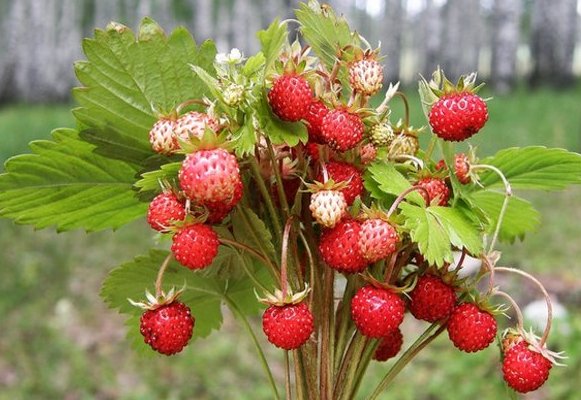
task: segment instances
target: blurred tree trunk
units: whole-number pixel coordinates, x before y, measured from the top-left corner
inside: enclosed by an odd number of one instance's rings
[[[442,38],[442,9],[435,4],[433,0],[426,0],[425,7],[419,19],[419,26],[417,30],[419,36],[418,41],[419,65],[419,69],[425,78],[429,79],[441,61],[440,53]]]
[[[210,38],[214,35],[213,28],[215,26],[213,23],[213,0],[190,0],[194,14],[194,20],[193,33],[196,41],[200,43],[204,40]]]
[[[225,51],[229,49],[233,39],[232,20],[231,14],[232,12],[231,7],[223,2],[221,2],[218,7],[218,15],[217,20],[221,22],[215,26],[214,33],[217,47],[221,51]]]
[[[403,0],[384,0],[384,13],[382,21],[382,28],[380,37],[382,44],[382,52],[386,57],[385,64],[386,68],[384,72],[386,81],[391,82],[397,82],[400,78],[400,65],[402,53],[402,37],[403,23],[405,16],[405,10]]]
[[[535,0],[532,13],[532,25],[531,50],[534,66],[530,81],[532,86],[547,84],[560,87],[565,86],[573,81],[573,57],[576,39],[577,19],[576,9],[578,0]]]
[[[119,6],[121,2],[117,0],[96,0],[94,4],[94,27],[99,28],[104,28],[109,22],[113,21],[117,22],[121,22],[119,13],[120,9]]]
[[[443,67],[449,79],[456,80],[460,75],[476,71],[478,68],[478,62],[481,43],[481,26],[480,0],[448,0],[444,10],[444,23],[442,47],[441,51]]]
[[[498,92],[505,93],[512,89],[516,80],[516,70],[517,54],[519,43],[520,21],[522,10],[522,0],[495,0],[493,9],[492,22],[492,36],[491,77],[493,88]]]

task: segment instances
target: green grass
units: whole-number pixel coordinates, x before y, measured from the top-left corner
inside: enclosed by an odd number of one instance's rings
[[[0,263],[0,399],[104,398],[127,399],[270,399],[269,390],[250,342],[232,317],[227,316],[221,332],[192,344],[184,353],[171,359],[159,356],[143,358],[134,354],[124,339],[123,321],[116,313],[105,308],[98,296],[100,282],[112,267],[157,245],[142,220],[114,232],[104,232],[88,235],[81,232],[57,234],[49,230],[37,231],[0,219],[0,247],[3,251]],[[577,376],[581,363],[581,317],[578,307],[581,270],[579,242],[581,235],[581,187],[559,193],[524,193],[544,214],[544,222],[540,231],[527,237],[525,242],[502,247],[504,263],[517,264],[552,281],[553,287],[572,292],[565,299],[572,314],[568,320],[560,323],[563,332],[552,339],[551,344],[570,353],[569,368],[554,368],[550,382],[534,399],[574,400],[580,387]],[[486,156],[506,146],[542,145],[565,147],[578,152],[581,148],[581,86],[565,92],[539,91],[535,92],[519,91],[509,96],[497,97],[490,102],[490,119],[486,128],[472,140]],[[455,351],[445,337],[438,340],[396,379],[387,399],[408,400],[456,400],[469,398],[492,399],[508,398],[498,370],[499,352],[494,347],[473,356]],[[19,106],[0,108],[0,164],[13,155],[28,151],[26,143],[31,140],[50,138],[52,128],[75,125],[67,106]],[[363,393],[369,393],[390,364],[375,364],[363,384]],[[410,98],[414,126],[425,124],[416,94]],[[282,378],[280,353],[266,345],[268,356],[274,360],[275,376]],[[417,333],[418,326],[408,319],[406,329]],[[401,107],[395,104],[394,116],[401,115]],[[522,292],[528,301],[533,294]],[[410,344],[412,335],[406,337],[406,345]],[[259,319],[253,322],[259,330]]]

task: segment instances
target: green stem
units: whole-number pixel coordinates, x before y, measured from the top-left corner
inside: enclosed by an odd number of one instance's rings
[[[290,211],[289,206],[287,201],[282,179],[279,167],[277,159],[276,161],[274,150],[270,141],[266,138],[268,152],[273,166],[274,174],[276,182],[279,199],[283,212],[284,218],[288,218]]]
[[[329,400],[333,399],[332,394],[332,371],[334,363],[333,359],[334,337],[334,332],[332,328],[334,325],[334,295],[333,291],[334,285],[334,270],[328,267],[324,269],[323,288],[323,312],[322,321],[321,344],[320,377],[321,396],[322,400]]]
[[[155,284],[156,295],[155,295],[157,299],[161,298],[163,293],[162,286],[163,276],[171,259],[174,255],[170,252],[167,257],[164,260],[158,272]]]
[[[249,334],[258,353],[261,364],[268,378],[275,399],[280,400],[280,398],[276,384],[269,365],[262,348],[251,326],[243,312],[239,308],[234,301],[227,296],[224,296],[225,301],[234,314],[242,321],[243,326],[247,332]]]
[[[231,240],[224,238],[220,238],[219,240],[222,244],[237,248],[244,251],[249,253],[264,264],[268,266],[272,262],[268,258],[264,257],[261,253],[251,247],[236,241]],[[267,290],[261,283],[257,281],[253,274],[251,274],[246,265],[246,263],[242,262],[243,267],[248,275],[254,282],[257,286],[266,291]]]
[[[290,364],[289,351],[284,351],[285,373],[285,386],[286,400],[291,400],[291,377]]]
[[[335,380],[334,395],[333,399],[339,399],[344,398],[348,400],[352,385],[354,381],[356,373],[363,350],[369,339],[358,332],[356,332],[352,339],[346,352],[339,372]]]
[[[357,369],[353,386],[350,393],[346,393],[349,395],[349,399],[353,398],[358,391],[366,371],[378,345],[380,341],[374,340],[376,341],[368,341],[363,351],[363,355]]]
[[[430,159],[434,149],[437,141],[437,138],[433,133],[431,138],[427,149],[425,153],[424,152],[423,162],[424,160],[424,165],[427,164]]]
[[[305,398],[306,386],[305,379],[304,366],[301,352],[298,350],[293,350],[293,358],[295,378],[296,396],[298,400],[302,400]]]
[[[438,327],[439,323],[435,323],[428,327],[424,332],[406,351],[397,361],[387,373],[367,400],[375,400],[389,385],[397,375],[415,356],[441,333],[446,328],[446,324],[444,323],[432,334],[435,328]]]
[[[277,212],[272,201],[270,194],[267,188],[260,172],[260,169],[255,158],[250,158],[250,164],[254,178],[254,179],[258,186],[258,188],[265,203],[272,220],[273,226],[273,230],[276,237],[277,242],[280,242],[281,238],[282,226]]]
[[[347,282],[340,307],[337,311],[337,320],[339,324],[336,334],[335,357],[334,370],[337,371],[340,367],[340,363],[347,344],[348,333],[351,320],[350,315],[350,307],[349,300],[351,299],[354,289],[353,280],[348,277]]]

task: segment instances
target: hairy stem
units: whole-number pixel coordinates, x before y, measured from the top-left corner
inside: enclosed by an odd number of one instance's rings
[[[282,178],[281,173],[278,162],[272,145],[270,141],[266,138],[268,154],[273,166],[274,173],[280,204],[283,211],[283,216],[287,219],[290,214],[290,210],[289,207],[284,190]]]
[[[340,370],[335,380],[334,399],[344,399],[349,400],[351,389],[353,384],[363,351],[369,340],[369,339],[357,332],[356,332],[343,359],[343,362]]]
[[[164,260],[158,272],[155,284],[156,296],[159,299],[162,295],[163,294],[162,287],[163,276],[171,259],[174,256],[171,252]]]
[[[260,172],[260,169],[255,158],[250,158],[250,164],[254,179],[258,186],[258,189],[265,203],[271,219],[273,226],[273,230],[277,241],[280,242],[281,236],[282,228],[278,213],[275,208],[268,190]]]
[[[322,321],[321,344],[320,375],[321,400],[329,400],[333,399],[332,394],[332,374],[333,366],[334,332],[332,328],[334,325],[334,271],[330,268],[325,268],[323,282],[323,312]]]

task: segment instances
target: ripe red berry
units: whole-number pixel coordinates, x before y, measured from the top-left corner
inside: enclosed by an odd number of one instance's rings
[[[378,347],[377,347],[373,356],[374,360],[382,362],[394,357],[399,353],[403,344],[403,336],[401,331],[398,327],[397,329],[391,331],[385,336],[381,338]]]
[[[363,139],[364,125],[359,116],[351,113],[342,108],[329,111],[323,120],[321,130],[321,134],[327,144],[335,150],[343,152],[353,148]]]
[[[550,370],[553,364],[541,354],[530,349],[528,344],[524,341],[510,348],[504,355],[502,370],[504,379],[509,386],[518,392],[525,393],[538,389],[548,379]]]
[[[348,205],[352,205],[356,197],[363,195],[363,180],[361,171],[351,164],[343,162],[335,162],[331,161],[325,165],[328,174],[328,178],[331,179],[337,183],[342,182],[348,182],[347,186],[341,190]],[[318,181],[323,182],[324,178],[322,170],[317,177]]]
[[[341,272],[352,273],[362,272],[367,267],[368,263],[361,252],[359,244],[359,238],[361,227],[359,222],[351,219],[345,219],[336,224],[334,228],[324,230],[321,236],[319,246],[319,250],[324,261],[328,266]]]
[[[325,104],[319,100],[313,100],[308,107],[307,113],[304,118],[307,123],[307,127],[309,136],[309,141],[320,144],[324,144],[324,139],[321,134],[321,130],[324,117],[328,114],[329,110]]]
[[[484,125],[488,118],[488,113],[486,103],[478,95],[468,92],[443,95],[432,107],[429,114],[429,122],[435,134],[441,138],[448,141],[462,141],[470,137],[479,131]]]
[[[210,265],[213,261],[218,251],[219,243],[218,236],[211,226],[200,224],[193,224],[185,226],[181,229],[173,236],[173,240],[171,250],[178,262],[189,269],[202,269]]]
[[[446,206],[448,203],[450,192],[444,180],[437,178],[431,177],[427,177],[422,179],[415,184],[423,188],[427,191],[428,196],[427,197],[424,191],[418,191],[424,198],[427,204],[431,204],[434,199],[438,199],[436,205],[441,206]]]
[[[206,222],[209,224],[217,224],[221,222],[232,210],[238,203],[241,199],[243,194],[243,186],[242,181],[238,181],[236,184],[233,196],[232,198],[226,201],[214,201],[206,202],[205,205],[209,213]]]
[[[156,351],[162,354],[171,355],[180,352],[187,344],[192,336],[195,320],[191,313],[190,309],[184,304],[178,301],[174,301],[171,303],[162,305],[154,309],[145,311],[142,315],[140,321],[140,332],[144,337],[144,341]]]
[[[154,229],[161,232],[167,232],[172,223],[177,221],[181,221],[186,217],[185,205],[179,201],[175,194],[171,192],[165,192],[156,196],[149,205],[147,216],[147,220],[150,226]]]
[[[269,103],[274,113],[283,120],[288,121],[298,121],[305,118],[312,99],[313,94],[309,84],[304,77],[293,73],[282,75],[274,80],[272,88],[268,94]]]
[[[364,258],[371,263],[378,261],[385,258],[394,252],[395,252],[399,238],[395,228],[387,222],[380,219],[368,219],[361,224],[361,229],[359,239],[359,244]]]
[[[410,294],[411,299],[409,308],[413,316],[418,319],[430,322],[434,322],[442,319],[448,317],[453,310],[457,300],[454,288],[442,281],[442,279],[436,276],[428,274],[420,277],[414,289]]]
[[[280,348],[287,350],[296,349],[305,343],[310,337],[314,329],[313,316],[305,302],[297,304],[287,304],[282,306],[272,305],[266,309],[263,315],[263,330],[269,342]]]
[[[352,318],[357,328],[362,335],[374,338],[380,338],[386,336],[389,332],[398,328],[403,321],[405,309],[405,303],[397,294],[390,290],[367,285],[359,289],[352,299],[351,306],[351,310]]]
[[[470,171],[470,165],[468,157],[464,153],[460,153],[455,155],[454,164],[454,171],[457,178],[459,182],[463,184],[467,184],[471,182]],[[436,165],[436,170],[440,171],[446,169],[446,165],[444,160],[440,160]]]
[[[218,202],[229,203],[234,198],[235,192],[241,181],[239,170],[239,165],[235,156],[221,148],[209,150],[202,150],[187,155],[178,174],[179,183],[181,188],[187,197],[194,203],[200,205],[204,205],[214,202]]]
[[[474,304],[470,303],[463,303],[454,308],[449,319],[447,328],[449,336],[455,347],[466,352],[476,352],[482,350],[487,347],[493,342],[497,332],[497,324],[495,319],[489,312],[482,310]]]

